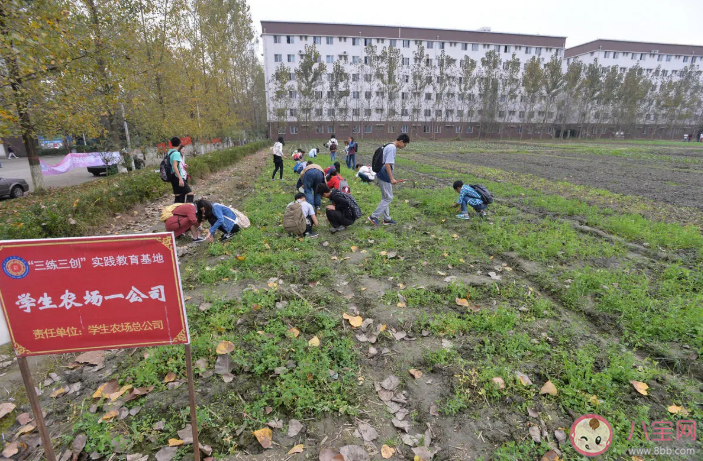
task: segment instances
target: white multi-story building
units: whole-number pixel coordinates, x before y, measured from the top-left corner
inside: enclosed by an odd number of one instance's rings
[[[477,61],[477,75],[481,74],[481,61],[489,51],[496,51],[504,63],[516,56],[522,70],[527,61],[536,56],[545,65],[553,56],[564,57],[565,37],[500,33],[488,30],[468,31],[382,26],[261,21],[270,137],[283,135],[291,139],[319,138],[334,132],[340,139],[350,135],[358,137],[386,137],[390,134],[405,132],[422,136],[451,137],[475,132],[480,123],[481,107],[464,104],[473,95],[458,95],[462,77],[460,65],[467,58]],[[314,44],[327,68],[327,75],[316,90],[316,103],[302,115],[295,100],[300,97],[295,80],[295,72],[307,45]],[[372,74],[372,65],[366,52],[367,45],[375,46],[379,55],[384,48],[393,47],[401,52],[396,86],[392,94],[387,94]],[[341,62],[349,76],[349,96],[333,104],[329,85],[331,69],[335,62]],[[502,123],[512,123],[512,129],[520,130],[517,125],[524,114],[517,100],[503,101],[502,110],[494,109]],[[423,75],[428,80],[421,93],[413,85],[413,73],[416,68],[415,52],[424,47]],[[274,75],[282,64],[289,69],[290,77],[285,89],[285,102],[276,97]],[[455,63],[446,74],[447,81],[441,81],[438,61],[443,53]]]
[[[592,64],[597,60],[598,64],[605,67],[617,66],[623,72],[632,67],[639,65],[646,73],[651,74],[659,67],[662,76],[676,76],[683,68],[700,68],[703,63],[703,46],[639,42],[600,39],[570,48],[565,51],[565,66],[569,65],[573,60],[578,60],[587,65]]]

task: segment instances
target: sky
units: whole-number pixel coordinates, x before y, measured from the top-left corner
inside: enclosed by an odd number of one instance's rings
[[[323,0],[248,0],[255,27],[260,35],[262,20],[305,22],[345,23],[470,30],[489,27],[495,32],[520,33],[559,36],[567,36],[567,48],[600,38],[609,39],[699,45],[703,45],[703,0],[467,0],[359,0],[345,1]]]

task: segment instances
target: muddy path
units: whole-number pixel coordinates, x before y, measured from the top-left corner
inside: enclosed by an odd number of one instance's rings
[[[528,174],[554,181],[567,181],[574,184],[588,186],[626,195],[635,195],[680,207],[693,207],[703,210],[703,203],[700,198],[703,194],[703,164],[678,162],[674,157],[668,162],[604,155],[594,155],[565,151],[550,151],[552,152],[508,153],[495,152],[485,153],[438,154],[425,154],[424,157],[448,160]],[[703,154],[697,152],[688,154],[696,159],[703,158]]]

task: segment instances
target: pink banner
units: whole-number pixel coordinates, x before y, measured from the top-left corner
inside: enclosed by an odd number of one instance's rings
[[[120,162],[121,158],[119,152],[102,152],[98,153],[72,153],[67,155],[58,163],[54,165],[49,165],[40,159],[40,162],[43,175],[54,175],[63,174],[75,168],[83,168],[110,165],[114,165]]]

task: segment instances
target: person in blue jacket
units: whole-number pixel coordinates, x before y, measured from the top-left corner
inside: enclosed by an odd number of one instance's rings
[[[231,208],[218,203],[213,203],[203,199],[196,201],[197,213],[197,218],[199,222],[206,220],[210,223],[210,227],[208,235],[205,240],[212,243],[217,230],[221,230],[223,234],[220,239],[221,242],[227,241],[236,233],[240,230],[235,213]]]

